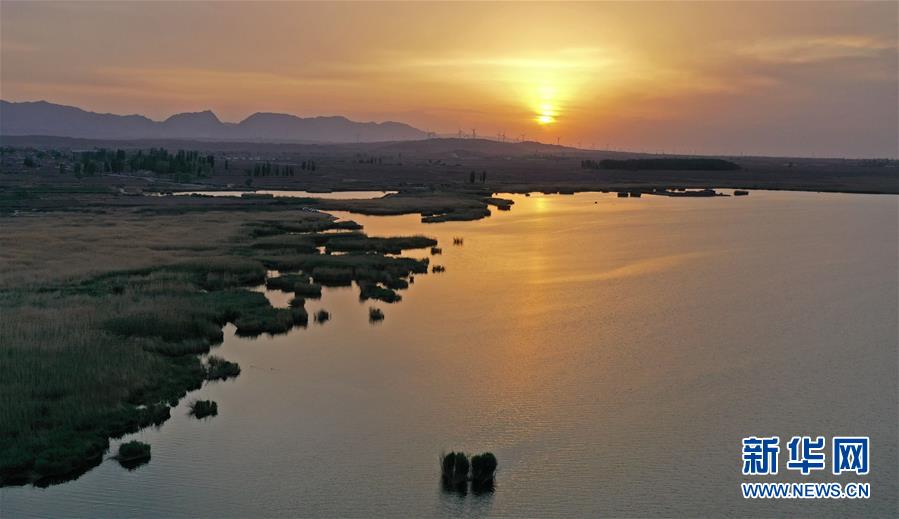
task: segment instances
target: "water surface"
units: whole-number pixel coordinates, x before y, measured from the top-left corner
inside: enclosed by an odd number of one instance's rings
[[[185,400],[162,427],[129,436],[152,444],[153,461],[130,473],[110,460],[75,481],[45,489],[28,487],[0,489],[1,516],[244,516],[632,516],[894,516],[897,510],[897,199],[891,196],[757,192],[748,197],[695,199],[652,197],[628,200],[600,194],[512,196],[516,206],[482,221],[424,225],[417,216],[369,217],[337,213],[360,222],[371,235],[429,234],[439,239],[444,253],[431,261],[447,266],[444,274],[419,275],[398,304],[377,303],[387,318],[373,327],[356,288],[327,289],[322,301],[308,301],[309,314],[324,306],[333,320],[273,338],[239,339],[228,325],[225,342],[212,353],[240,363],[244,372],[234,381],[210,383],[188,397],[217,400],[220,416],[202,422],[188,418]],[[866,435],[873,439],[870,481],[874,497],[868,501],[744,501],[740,496],[740,440],[747,435]],[[495,493],[481,496],[444,493],[438,481],[437,455],[449,449],[495,452],[500,466]],[[783,471],[770,481],[853,481],[853,477],[822,474],[797,479]]]

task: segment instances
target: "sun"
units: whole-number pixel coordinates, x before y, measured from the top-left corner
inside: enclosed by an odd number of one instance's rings
[[[535,119],[538,124],[543,125],[549,125],[555,123],[558,115],[558,110],[554,100],[556,93],[556,89],[549,87],[542,87],[537,90],[537,98]]]

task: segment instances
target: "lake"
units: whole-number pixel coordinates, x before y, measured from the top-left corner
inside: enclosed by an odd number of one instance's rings
[[[307,310],[328,309],[332,321],[274,337],[237,339],[230,324],[214,354],[239,363],[243,372],[236,380],[209,383],[183,400],[165,425],[127,436],[152,444],[152,462],[129,473],[110,459],[73,482],[47,488],[21,487],[0,489],[0,516],[355,516],[796,516],[893,516],[897,509],[899,390],[897,383],[897,197],[887,196],[754,191],[749,197],[619,199],[613,194],[499,195],[516,200],[512,209],[479,221],[421,225],[418,216],[370,217],[335,213],[362,223],[371,235],[425,234],[438,238],[444,253],[431,259],[447,272],[418,276],[399,304],[360,303],[356,287],[327,289],[320,301],[307,301]],[[787,438],[801,436],[870,435],[872,473],[860,477],[821,471],[805,477],[783,470]],[[500,462],[495,492],[483,495],[446,493],[439,483],[438,455],[453,449],[494,452]],[[743,500],[738,486],[745,481],[870,481],[871,500]],[[782,437],[781,474],[767,477],[741,476],[741,439],[753,435]],[[201,421],[187,417],[187,402],[196,398],[217,400],[219,416]],[[382,308],[387,318],[376,326],[368,323],[368,307]]]

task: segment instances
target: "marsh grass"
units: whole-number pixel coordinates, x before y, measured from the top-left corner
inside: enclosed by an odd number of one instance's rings
[[[369,307],[369,321],[373,323],[383,321],[385,317],[383,311],[375,307]]]
[[[308,317],[308,311],[304,308],[291,308],[291,315],[295,326],[303,327],[307,326],[309,318]]]
[[[345,252],[376,252],[384,254],[400,254],[403,250],[427,248],[437,245],[437,240],[423,236],[393,237],[369,237],[363,234],[358,234],[354,236],[338,236],[328,239],[326,243],[327,250]]]
[[[263,333],[267,333],[273,335],[285,333],[293,327],[294,323],[294,317],[291,309],[275,308],[267,307],[269,308],[257,308],[244,311],[233,321],[236,327],[236,332],[239,336],[250,337],[257,336]]]
[[[324,324],[326,322],[330,319],[330,313],[324,309],[320,309],[315,315],[315,321],[320,324]]]
[[[317,267],[312,271],[313,279],[318,283],[327,286],[348,286],[352,283],[354,276],[354,272],[352,268],[346,267]]]
[[[310,281],[310,276],[303,274],[283,274],[276,277],[266,279],[266,287],[270,289],[280,290],[286,292],[294,292],[307,297],[320,297],[321,293],[321,286]]]
[[[189,414],[198,419],[215,416],[218,414],[218,408],[216,402],[208,400],[195,400],[189,404]]]
[[[375,283],[369,282],[360,282],[358,283],[360,290],[360,300],[363,301],[370,299],[379,300],[388,303],[394,303],[399,301],[403,298],[392,289],[383,287]]]
[[[472,486],[485,486],[493,482],[495,473],[498,465],[497,460],[494,454],[490,452],[486,452],[478,455],[474,455],[471,459],[471,474]]]
[[[125,462],[150,459],[151,455],[151,448],[148,444],[136,440],[124,443],[119,446],[117,458],[120,462]]]
[[[221,325],[236,320],[239,330],[280,331],[295,325],[292,311],[272,308],[263,294],[237,288],[203,291],[209,277],[198,275],[197,267],[178,264],[173,267],[115,273],[41,290],[0,290],[0,362],[4,367],[0,385],[4,404],[0,406],[0,483],[52,481],[85,471],[96,464],[108,446],[108,440],[160,423],[169,417],[170,409],[189,390],[198,389],[209,372],[196,356],[221,339]],[[215,284],[240,282],[256,276],[220,275]],[[236,272],[222,267],[223,262],[209,262],[219,267],[217,273]],[[221,367],[232,373],[234,368],[226,364]]]
[[[447,454],[442,454],[440,460],[442,478],[444,482],[450,485],[464,485],[467,483],[470,465],[469,460],[466,454],[462,452],[451,452]]]
[[[206,380],[225,380],[236,377],[240,374],[241,370],[237,363],[231,362],[216,356],[209,356],[206,360]]]
[[[335,240],[358,240],[358,223],[338,221],[319,213],[291,211],[279,214],[277,199],[263,212],[250,207],[236,219],[233,212],[190,207],[189,222],[180,209],[130,213],[117,209],[69,217],[39,215],[18,221],[0,236],[0,374],[0,486],[16,483],[46,484],[76,476],[101,462],[110,440],[164,422],[180,399],[208,379],[235,376],[240,368],[231,362],[198,358],[222,339],[222,325],[234,323],[239,334],[281,333],[310,319],[301,299],[320,296],[321,286],[301,280],[291,286],[296,298],[290,309],[274,309],[263,294],[243,288],[264,283],[267,270],[315,272],[316,268],[337,269],[342,281],[349,274],[400,288],[411,274],[427,272],[429,261],[389,256],[371,251],[333,255],[299,252],[310,240],[317,244]],[[226,207],[230,202],[199,200],[195,203],[213,203]],[[291,233],[313,233],[304,238],[285,237]],[[320,312],[316,319],[322,323],[331,315]],[[283,220],[262,220],[275,215]]]
[[[283,235],[273,235],[260,238],[253,242],[249,247],[263,250],[286,250],[310,253],[316,250],[317,245],[310,235],[300,234],[285,234]]]
[[[432,268],[432,273],[442,273],[446,270],[444,266],[442,265],[434,265]]]

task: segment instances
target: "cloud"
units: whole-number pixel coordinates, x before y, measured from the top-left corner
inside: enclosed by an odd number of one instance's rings
[[[876,58],[885,51],[896,51],[895,42],[868,36],[848,35],[838,36],[813,36],[760,41],[737,50],[739,55],[765,62],[788,64],[800,64],[815,63],[847,59]]]

